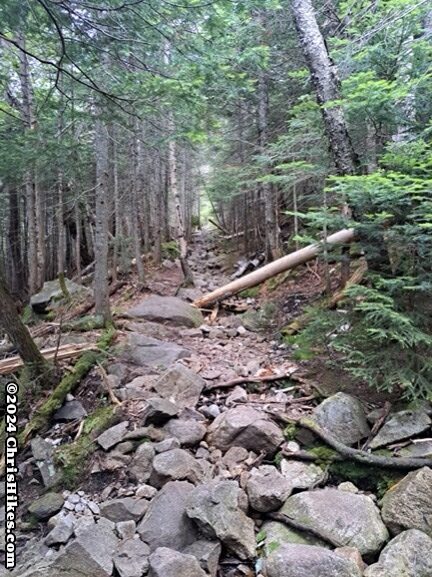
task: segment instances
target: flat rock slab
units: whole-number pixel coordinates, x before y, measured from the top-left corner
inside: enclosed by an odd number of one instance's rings
[[[390,444],[395,442],[404,440],[419,434],[427,430],[430,426],[432,422],[429,416],[422,410],[416,411],[406,410],[394,414],[390,416],[381,429],[369,445],[371,449],[376,449]]]
[[[422,532],[417,530],[407,530],[396,537],[382,550],[378,563],[369,566],[364,573],[364,577],[429,577],[432,573],[432,539]]]
[[[355,562],[326,549],[309,545],[292,545],[284,545],[276,549],[269,557],[266,563],[266,573],[267,577],[361,577],[362,573]]]
[[[167,322],[177,326],[183,326],[191,328],[200,326],[205,321],[199,309],[176,297],[171,297],[151,296],[127,311],[126,316],[130,318],[138,318],[163,323]]]
[[[181,409],[190,408],[195,408],[198,402],[200,396],[206,384],[203,378],[188,368],[179,363],[162,375],[158,381],[154,384],[154,388],[160,396],[169,400],[175,404]]]
[[[128,335],[126,347],[123,354],[126,359],[140,366],[146,366],[163,369],[166,369],[180,359],[190,357],[192,352],[174,343],[161,341],[138,333],[132,333]]]
[[[198,540],[198,533],[194,524],[186,514],[187,501],[195,487],[191,484],[183,481],[167,483],[152,501],[146,515],[137,528],[142,540],[149,545],[152,552],[161,547],[167,547],[179,551]]]
[[[200,566],[198,561],[194,556],[185,554],[166,548],[159,548],[151,555],[149,560],[150,564],[150,577],[207,577],[207,575]]]
[[[370,431],[365,412],[362,405],[358,399],[344,393],[340,392],[324,400],[313,412],[312,418],[316,422],[336,439],[345,444],[350,446],[369,436]]]
[[[282,523],[275,521],[267,521],[262,525],[260,533],[263,535],[264,543],[264,550],[265,556],[269,556],[270,554],[281,546],[287,544],[313,545],[330,549],[331,545],[316,537],[310,533],[303,532],[293,529]]]
[[[319,465],[304,463],[300,461],[284,459],[281,460],[281,473],[289,482],[293,489],[310,489],[322,484],[326,481],[328,474]]]
[[[425,467],[419,470],[411,472],[385,494],[382,503],[382,518],[393,534],[399,533],[405,529],[417,529],[423,531],[432,537],[432,469]]]
[[[329,541],[336,547],[356,547],[364,555],[377,553],[388,539],[389,535],[386,527],[381,519],[379,510],[369,497],[329,488],[303,492],[290,497],[280,511],[301,524],[306,528],[313,530],[315,534]]]

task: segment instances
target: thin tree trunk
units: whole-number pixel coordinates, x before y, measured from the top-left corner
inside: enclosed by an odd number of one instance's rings
[[[108,237],[108,140],[107,129],[102,120],[97,119],[96,124],[95,137],[96,163],[95,224],[95,241],[94,245],[95,255],[94,293],[95,303],[95,314],[103,317],[105,324],[111,323],[111,315],[109,298],[108,273],[108,258],[109,252]]]
[[[176,221],[176,228],[175,233],[179,245],[180,253],[180,261],[184,277],[185,285],[190,286],[194,285],[193,275],[188,263],[188,245],[185,233],[182,208],[177,179],[177,147],[175,139],[175,125],[173,115],[174,114],[170,113],[169,124],[171,136],[169,144],[169,172],[170,194],[174,206]]]

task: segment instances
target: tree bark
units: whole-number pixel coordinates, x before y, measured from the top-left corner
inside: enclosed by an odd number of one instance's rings
[[[16,348],[22,360],[29,368],[33,377],[38,377],[47,373],[49,369],[49,365],[45,360],[32,338],[27,328],[22,321],[17,311],[16,304],[11,296],[2,272],[0,270],[0,325],[6,333]]]
[[[319,28],[311,0],[292,0],[291,5],[295,24],[303,52],[311,74],[311,78],[316,94],[317,101],[320,106],[331,151],[338,174],[343,175],[355,174],[357,167],[357,160],[348,131],[343,109],[339,104],[333,104],[341,98],[337,69],[329,55],[324,38]]]
[[[317,257],[322,250],[324,245],[324,241],[322,241],[303,248],[266,265],[265,266],[206,295],[194,301],[196,307],[203,308],[214,303],[236,294],[246,289],[260,284],[266,280]],[[353,241],[355,236],[353,229],[344,229],[328,237],[325,242],[326,246],[349,243]]]
[[[95,222],[95,269],[94,284],[95,314],[102,316],[106,324],[111,323],[111,315],[109,299],[108,272],[108,256],[109,252],[108,239],[108,137],[106,127],[101,119],[97,119],[95,135],[96,165]]]

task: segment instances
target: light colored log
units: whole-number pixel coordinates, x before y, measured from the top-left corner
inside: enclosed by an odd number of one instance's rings
[[[247,275],[213,291],[194,301],[193,305],[199,308],[204,308],[209,305],[234,295],[246,289],[260,284],[266,280],[317,257],[323,248],[325,241],[321,241],[303,248],[274,261]],[[354,229],[344,229],[326,238],[326,245],[346,244],[353,241],[355,237]]]
[[[45,360],[63,360],[77,357],[86,351],[97,350],[96,345],[92,344],[70,344],[43,350],[41,352]],[[19,356],[14,356],[0,361],[0,375],[11,374],[20,368],[25,365]]]

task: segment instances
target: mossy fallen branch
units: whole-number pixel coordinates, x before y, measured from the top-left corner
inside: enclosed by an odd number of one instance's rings
[[[370,466],[397,469],[415,470],[424,467],[432,467],[432,458],[417,458],[389,457],[372,454],[364,451],[351,448],[342,443],[334,438],[310,418],[303,418],[298,421],[299,425],[311,431],[319,437],[346,459],[355,461]]]
[[[58,448],[55,454],[55,462],[61,467],[62,475],[61,483],[72,488],[76,481],[89,465],[89,458],[94,453],[97,448],[95,440],[100,434],[114,424],[118,420],[119,408],[111,405],[104,407],[100,407],[87,417],[84,422],[81,436],[76,441]]]
[[[63,405],[67,395],[73,391],[92,368],[100,359],[104,351],[108,348],[114,337],[115,333],[114,327],[110,327],[103,332],[97,344],[97,350],[88,351],[81,355],[74,367],[73,371],[65,375],[46,401],[37,409],[33,417],[18,438],[21,446],[24,444],[37,433],[48,427],[51,416]]]

